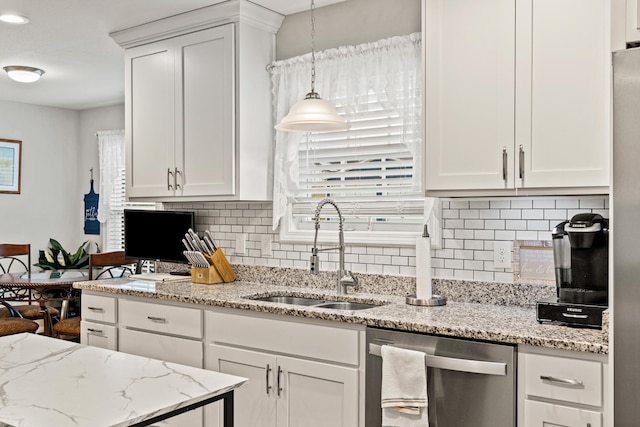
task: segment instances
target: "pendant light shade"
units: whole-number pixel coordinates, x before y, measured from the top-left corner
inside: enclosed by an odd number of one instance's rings
[[[315,133],[340,131],[349,129],[351,125],[338,115],[335,108],[330,102],[321,99],[319,95],[315,91],[315,80],[316,76],[315,61],[315,15],[314,17],[315,4],[314,0],[311,0],[311,39],[312,43],[311,50],[311,91],[306,95],[304,100],[300,101],[293,105],[288,113],[275,128],[276,130],[292,132],[310,132]]]
[[[289,112],[275,128],[280,131],[299,132],[329,132],[345,130],[349,129],[350,125],[342,117],[338,115],[335,109],[331,103],[321,99],[316,92],[311,92],[306,95],[305,100],[299,101],[293,105]]]

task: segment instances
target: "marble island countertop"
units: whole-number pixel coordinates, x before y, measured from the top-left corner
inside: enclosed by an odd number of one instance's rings
[[[178,414],[182,410],[203,405],[221,397],[227,398],[234,389],[242,385],[248,379],[230,375],[73,343],[43,336],[27,333],[0,337],[0,381],[1,386],[0,426],[39,427],[43,426],[72,427],[119,427],[141,425]]]
[[[366,326],[481,340],[604,354],[608,354],[608,341],[606,333],[601,330],[577,328],[537,323],[535,307],[527,306],[499,305],[450,301],[443,307],[426,307],[406,305],[404,297],[391,295],[363,293],[340,295],[326,289],[319,289],[269,285],[240,281],[224,284],[206,285],[183,282],[158,282],[122,279],[75,283],[74,287],[79,289],[209,306],[214,306],[317,319],[361,324]],[[307,296],[328,299],[383,304],[373,308],[362,310],[339,310],[251,300],[251,298],[273,295]]]

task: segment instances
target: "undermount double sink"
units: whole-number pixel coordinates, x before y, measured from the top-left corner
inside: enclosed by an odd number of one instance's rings
[[[375,304],[362,302],[346,301],[340,301],[323,298],[306,297],[283,295],[277,295],[275,296],[265,296],[249,297],[250,300],[269,302],[284,304],[308,306],[310,307],[331,309],[346,310],[363,310],[377,307],[384,304],[384,303]]]

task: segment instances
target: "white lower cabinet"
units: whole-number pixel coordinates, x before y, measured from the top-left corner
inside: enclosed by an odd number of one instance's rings
[[[345,334],[352,336],[354,348],[358,349],[359,331],[298,322],[272,317],[248,316],[207,312],[205,316],[206,341],[205,358],[205,368],[249,378],[249,382],[235,392],[235,425],[239,427],[301,427],[352,427],[360,425],[359,394],[362,365],[357,357],[351,360],[352,366],[335,363],[335,359],[350,360],[351,349],[328,345],[334,332],[337,340],[344,342]],[[221,414],[219,405],[211,405],[206,410],[207,427],[221,425]],[[317,360],[317,355],[307,343],[316,339],[325,343],[323,353],[326,360]],[[282,340],[286,340],[291,354],[285,355],[271,350]],[[297,334],[290,331],[306,326],[317,334]],[[238,337],[247,337],[252,331],[261,336],[243,343],[239,342]],[[274,327],[284,321],[290,325],[289,333],[283,334],[281,329]],[[253,348],[256,342],[263,342],[266,348]]]
[[[520,420],[518,424],[522,427],[602,427],[607,425],[608,397],[608,362],[606,356],[575,352],[525,347],[519,350],[518,361],[518,371]]]
[[[602,413],[594,411],[565,406],[564,405],[525,400],[524,409],[526,415],[524,426],[529,427],[602,427]]]
[[[118,340],[118,350],[127,353],[195,367],[203,368],[202,319],[202,310],[168,305],[153,302],[149,303],[124,299],[120,299],[118,306],[119,327]],[[201,427],[203,423],[203,409],[199,408],[154,424],[159,427]],[[184,337],[173,336],[179,334]]]
[[[80,340],[82,344],[112,350],[117,350],[117,330],[116,326],[82,320],[81,325],[81,335]]]

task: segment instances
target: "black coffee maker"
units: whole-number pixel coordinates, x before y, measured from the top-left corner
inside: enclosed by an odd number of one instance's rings
[[[555,269],[557,297],[538,302],[538,320],[542,322],[547,321],[577,326],[601,327],[602,311],[607,308],[608,298],[608,242],[609,232],[608,221],[599,214],[584,213],[573,216],[570,220],[559,224],[552,230],[552,241]]]

